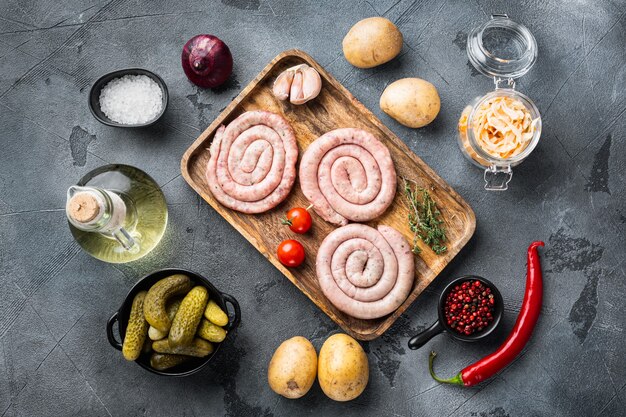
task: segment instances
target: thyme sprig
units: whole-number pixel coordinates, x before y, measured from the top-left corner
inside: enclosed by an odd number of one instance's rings
[[[421,253],[417,243],[419,239],[429,246],[435,253],[439,255],[447,251],[447,247],[443,243],[447,240],[445,228],[442,227],[441,214],[430,194],[427,189],[417,186],[411,187],[411,181],[404,178],[404,193],[411,209],[408,216],[410,230],[414,233],[413,246],[412,252],[416,254]]]

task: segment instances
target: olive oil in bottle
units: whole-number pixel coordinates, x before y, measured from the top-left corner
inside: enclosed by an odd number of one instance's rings
[[[112,263],[122,263],[136,260],[146,255],[159,243],[166,229],[168,215],[166,201],[160,188],[152,178],[142,171],[132,166],[115,164],[100,167],[85,175],[78,184],[69,188],[67,196],[66,212],[71,233],[83,249],[95,258]]]

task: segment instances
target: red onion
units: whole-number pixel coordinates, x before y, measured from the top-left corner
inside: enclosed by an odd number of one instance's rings
[[[202,34],[191,38],[184,46],[181,57],[183,69],[186,75],[191,82],[203,88],[214,88],[224,83],[228,78],[232,72],[233,61],[231,53],[227,45],[221,40],[215,36],[206,34]]]

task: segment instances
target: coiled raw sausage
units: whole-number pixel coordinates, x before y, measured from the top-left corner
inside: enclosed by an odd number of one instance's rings
[[[273,208],[287,197],[295,181],[298,150],[293,130],[284,118],[274,113],[263,111],[249,111],[239,116],[226,127],[222,126],[218,128],[210,148],[210,158],[207,169],[207,180],[212,194],[221,204],[234,210],[246,213],[261,213]]]
[[[392,312],[402,304],[411,290],[414,279],[414,258],[409,244],[401,233],[391,227],[382,225],[377,229],[361,224],[355,223],[336,229],[326,237],[319,248],[316,260],[316,270],[321,289],[327,298],[340,310],[356,318],[363,319],[372,319],[384,316]]]
[[[300,184],[304,194],[319,215],[327,221],[337,225],[346,225],[349,220],[359,222],[371,220],[382,214],[392,202],[396,192],[396,172],[388,149],[372,134],[363,130],[354,128],[344,128],[331,131],[321,136],[311,144],[303,155],[300,165]]]

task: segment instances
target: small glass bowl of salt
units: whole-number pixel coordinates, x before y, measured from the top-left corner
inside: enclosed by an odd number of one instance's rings
[[[164,114],[168,103],[168,92],[166,84],[158,75],[144,69],[134,68],[115,71],[102,76],[93,84],[89,96],[89,108],[96,119],[106,125],[117,127],[142,127],[152,125]]]

